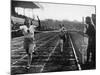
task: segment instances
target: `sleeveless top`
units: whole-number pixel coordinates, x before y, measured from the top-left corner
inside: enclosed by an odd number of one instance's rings
[[[37,26],[31,25],[29,28],[25,25],[22,26],[20,26],[20,30],[21,29],[23,33],[25,38],[34,38],[35,27]]]
[[[63,26],[60,30],[60,32],[59,37],[65,41],[66,37],[65,39],[65,30],[64,32],[65,28]]]

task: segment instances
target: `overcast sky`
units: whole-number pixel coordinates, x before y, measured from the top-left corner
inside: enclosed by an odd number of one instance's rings
[[[15,11],[17,11],[21,14],[24,14],[30,17],[33,17],[33,13],[36,19],[36,15],[37,17],[38,15],[41,20],[48,19],[63,20],[69,20],[74,21],[72,20],[82,21],[82,17],[91,16],[91,14],[95,13],[95,6],[88,6],[76,5],[62,4],[58,4],[44,3],[39,3],[39,6],[40,5],[43,7],[39,9],[33,9],[33,11],[29,9],[25,9],[25,14],[23,9],[19,9]],[[38,3],[35,3],[37,4],[38,4]]]

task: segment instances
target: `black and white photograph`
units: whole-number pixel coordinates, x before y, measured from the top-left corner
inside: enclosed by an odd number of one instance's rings
[[[11,0],[11,6],[10,23],[11,43],[10,58],[11,64],[10,62],[11,75],[29,74],[44,73],[59,72],[76,71],[91,70],[95,70],[96,68],[96,5],[89,5],[64,3],[44,2],[35,1],[31,0],[32,1],[24,0]]]

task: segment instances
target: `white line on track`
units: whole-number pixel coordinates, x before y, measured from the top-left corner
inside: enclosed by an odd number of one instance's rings
[[[11,45],[15,45],[22,44],[24,42],[22,41],[15,43],[11,43]]]
[[[20,57],[22,55],[11,55],[11,57]]]
[[[72,42],[70,35],[69,36],[69,37],[73,50],[75,57],[76,63],[77,61],[78,69],[81,70],[81,66],[80,66],[78,58],[76,54],[75,49]]]
[[[11,51],[18,51],[23,48],[23,46],[14,50]],[[47,37],[40,39],[35,42],[37,43],[42,40],[46,39]]]
[[[19,61],[26,57],[28,55],[23,55],[22,58],[21,58],[18,60],[12,63],[13,65],[17,63]]]
[[[49,41],[55,38],[57,35],[53,37],[44,43],[39,46],[40,47],[37,47],[35,51],[39,48],[44,45]],[[13,65],[17,63],[19,61],[23,59],[27,56],[27,54],[23,56],[18,60],[12,63]]]
[[[28,60],[25,59],[23,59],[19,61],[25,62]]]
[[[13,45],[22,44],[23,42],[22,40],[21,42],[15,43],[13,41],[12,45]],[[46,39],[44,38],[40,39],[38,39],[41,40]],[[14,43],[15,44],[13,44],[13,43]],[[38,41],[38,40],[37,40],[37,41]]]
[[[21,47],[14,50],[11,51],[18,51],[24,47],[22,45]]]
[[[13,40],[17,39],[21,39],[25,36],[20,36],[22,37],[18,37],[11,39]]]
[[[25,38],[24,37],[23,35],[22,37],[18,37],[11,40],[15,40],[15,41],[11,41],[11,43],[15,43],[17,41],[16,40]],[[59,32],[57,31],[37,31],[42,33],[39,34],[43,33],[47,33],[54,32]]]
[[[62,32],[59,30],[55,30],[53,31],[36,31],[38,32],[45,33],[56,32]],[[63,30],[66,31],[68,30]]]
[[[59,43],[59,41],[57,41],[57,42],[51,53],[49,55],[47,59],[46,60],[46,61],[50,61],[49,60],[51,56],[54,52]],[[46,64],[45,62],[44,65],[42,67],[40,71],[40,73],[43,72],[44,68]]]
[[[14,68],[18,68],[21,67],[25,68],[27,66],[23,65],[23,66],[18,65],[14,65],[10,67]],[[44,65],[29,65],[32,67],[42,67]]]
[[[11,55],[11,57],[19,57],[23,55],[21,55]],[[35,55],[36,57],[39,56],[49,56],[47,55]]]

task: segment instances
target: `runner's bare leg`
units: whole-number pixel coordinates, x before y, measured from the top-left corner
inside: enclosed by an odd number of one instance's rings
[[[32,59],[32,55],[33,51],[32,53],[33,49],[33,44],[31,44],[29,49],[28,60],[28,67],[27,68],[29,69],[31,65]]]
[[[61,52],[63,52],[63,40],[62,39],[60,40]]]

